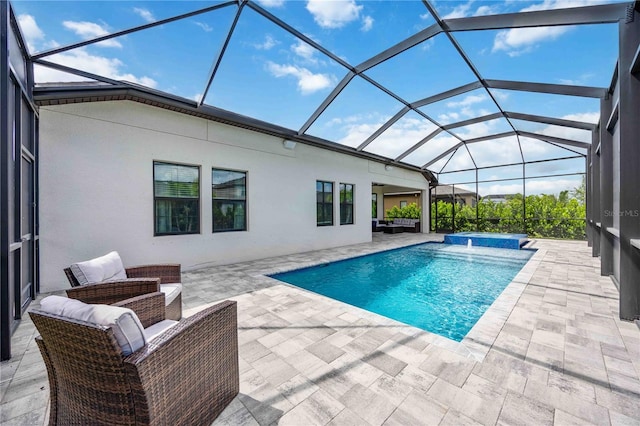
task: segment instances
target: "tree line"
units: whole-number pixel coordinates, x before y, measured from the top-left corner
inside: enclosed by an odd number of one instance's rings
[[[531,237],[538,237],[582,240],[586,238],[585,204],[575,197],[569,197],[569,191],[562,191],[557,196],[546,194],[523,196],[519,194],[508,195],[503,203],[481,198],[475,207],[470,205],[452,204],[441,200],[431,206],[432,227],[438,230],[492,232],[525,233]]]
[[[495,201],[480,198],[475,206],[448,202],[441,200],[431,203],[431,229],[444,232],[462,232],[466,231],[489,232],[524,233],[532,237],[586,240],[586,226],[585,185],[584,178],[582,184],[570,191],[566,190],[556,194],[529,195],[525,197],[521,194],[506,195],[506,201]],[[386,211],[385,216],[390,219],[398,217],[420,218],[420,207],[413,203],[401,208],[396,206]]]

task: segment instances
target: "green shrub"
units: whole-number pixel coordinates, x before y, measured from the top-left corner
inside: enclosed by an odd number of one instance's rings
[[[389,219],[402,218],[420,219],[421,214],[421,210],[416,203],[412,203],[401,208],[394,206],[390,209],[385,212],[385,217]]]

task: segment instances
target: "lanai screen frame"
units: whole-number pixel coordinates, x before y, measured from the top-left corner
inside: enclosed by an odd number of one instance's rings
[[[508,121],[512,119],[566,126],[593,132],[592,144],[517,130],[511,123],[512,130],[507,134],[517,137],[533,137],[557,146],[587,148],[587,232],[594,254],[602,257],[601,275],[612,275],[611,235],[605,232],[606,224],[603,209],[609,208],[600,186],[611,180],[611,165],[608,157],[599,155],[599,141],[606,147],[602,134],[607,132],[609,123],[594,124],[533,115],[504,109],[488,89],[502,89],[525,92],[587,97],[600,100],[600,115],[606,119],[612,111],[610,96],[613,87],[590,87],[487,79],[480,74],[455,38],[456,32],[570,25],[619,24],[621,45],[619,56],[621,81],[620,90],[626,93],[637,89],[637,82],[630,82],[629,73],[637,77],[640,72],[639,26],[624,28],[625,19],[629,22],[640,13],[640,3],[621,3],[574,8],[451,19],[441,19],[430,2],[423,1],[425,8],[437,22],[357,65],[350,64],[250,0],[231,0],[212,6],[81,42],[34,54],[24,52],[29,72],[37,65],[69,73],[102,83],[71,86],[37,86],[30,82],[30,87],[25,87],[38,106],[65,101],[75,102],[102,92],[114,99],[130,97],[151,100],[165,107],[319,147],[422,173],[429,182],[436,183],[429,163],[417,166],[402,161],[410,154],[440,134],[450,134],[459,141],[454,150],[443,151],[440,158],[454,155],[456,149],[468,149],[466,144],[499,138],[499,134],[464,140],[451,133],[451,129],[500,117]],[[251,9],[292,35],[318,50],[345,68],[345,76],[298,130],[289,129],[211,106],[204,103],[205,96],[215,78],[234,28],[246,7]],[[210,71],[201,98],[195,101],[47,61],[49,56],[226,7],[237,7],[235,18],[218,54],[212,58]],[[423,99],[408,101],[364,74],[369,69],[439,34],[444,34],[453,44],[461,57],[476,77],[476,81]],[[355,76],[360,76],[402,104],[402,108],[358,147],[353,148],[313,136],[305,132]],[[622,255],[620,262],[620,317],[627,319],[640,318],[640,270],[638,258],[640,251],[640,221],[625,216],[619,231]],[[394,159],[368,152],[363,149],[411,110],[434,124],[437,129]],[[478,89],[485,90],[499,109],[496,114],[441,126],[418,108]],[[625,165],[620,167],[620,179],[627,183],[640,181],[640,171],[627,163],[640,153],[640,148],[629,143],[633,135],[640,134],[640,124],[634,123],[628,111],[640,107],[636,92],[621,99],[619,120],[623,123]],[[3,268],[2,292],[2,324],[10,313],[6,293],[8,268]],[[638,208],[638,201],[628,191],[620,201],[620,209]],[[6,45],[2,45],[2,79],[4,84],[9,73]],[[5,179],[0,184],[0,205],[5,205],[10,183]],[[8,30],[9,2],[2,0],[3,32]],[[10,337],[3,328],[2,357],[8,357]],[[2,234],[5,230],[8,214],[2,211]],[[6,161],[7,138],[2,138],[2,148]],[[3,248],[8,248],[6,233],[2,237]]]
[[[225,113],[240,125],[255,126],[256,120],[211,106],[204,103],[244,8],[249,8],[295,37],[303,41],[345,68],[346,73],[342,79],[299,129],[287,129],[265,122],[259,122],[258,128],[289,139],[334,150],[415,171],[439,173],[428,168],[442,158],[451,158],[459,148],[467,150],[476,170],[478,166],[466,145],[515,135],[521,152],[521,164],[526,163],[520,144],[520,137],[530,137],[558,147],[576,147],[588,150],[590,143],[520,130],[510,121],[514,119],[598,132],[596,124],[505,110],[489,89],[500,89],[560,95],[585,97],[602,100],[608,98],[609,88],[486,79],[478,70],[455,37],[456,32],[553,26],[605,24],[618,23],[625,18],[633,3],[619,3],[571,8],[448,19],[442,19],[434,7],[426,0],[422,0],[425,10],[435,19],[435,23],[357,65],[353,65],[251,0],[231,0],[211,6],[109,34],[30,55],[31,63],[101,82],[112,88],[129,88],[163,96],[168,94],[48,61],[47,57],[111,39],[228,7],[237,7],[234,18],[218,52],[213,58],[210,71],[199,100],[193,101],[169,95],[175,100],[195,110],[214,116]],[[477,81],[425,98],[410,102],[366,74],[368,70],[440,34],[445,34]],[[353,148],[310,135],[306,132],[357,75],[403,105],[400,110],[357,147]],[[387,157],[366,151],[366,147],[410,111],[436,126],[433,132],[394,158]],[[477,89],[483,89],[498,109],[497,113],[443,125],[419,108]],[[409,155],[443,132],[458,140],[457,144],[421,166],[416,166],[402,161]],[[504,118],[512,129],[506,133],[493,134],[466,140],[451,131],[456,128],[495,119]],[[41,93],[36,86],[36,98]],[[81,91],[76,91],[74,96],[81,96]],[[87,87],[87,92],[96,88]]]

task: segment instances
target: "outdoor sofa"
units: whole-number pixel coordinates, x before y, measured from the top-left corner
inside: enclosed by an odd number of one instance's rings
[[[391,221],[380,221],[377,219],[372,219],[372,231],[375,232],[383,231],[387,233],[408,232],[417,233],[421,232],[420,221],[419,219],[400,218],[396,218]]]

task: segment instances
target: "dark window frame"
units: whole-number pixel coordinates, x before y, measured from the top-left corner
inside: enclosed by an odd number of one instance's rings
[[[326,181],[316,180],[316,223],[318,227],[330,226],[334,226],[334,182]],[[318,212],[325,212],[325,206],[330,205],[330,210],[331,214],[330,221],[327,221],[323,213],[321,216]],[[331,184],[331,201],[329,202],[326,201],[326,194],[330,193],[324,189],[326,184]],[[318,191],[318,184],[321,184],[322,188],[322,191]],[[322,194],[321,201],[318,201],[318,194]]]
[[[201,233],[201,205],[200,201],[201,193],[201,166],[199,165],[157,160],[153,160],[153,197],[154,201],[153,205],[154,223],[154,236],[196,235]],[[162,165],[184,167],[197,169],[198,173],[198,193],[197,197],[176,197],[156,196],[156,165]],[[196,205],[197,219],[197,224],[194,231],[172,232],[159,232],[158,228],[157,205],[157,201],[172,201],[170,200],[179,201],[177,200],[183,201],[188,200],[195,201]]]
[[[353,225],[355,222],[354,212],[355,184],[345,183],[339,183],[340,201],[340,225]],[[348,217],[348,215],[344,215],[346,207],[350,207],[351,210],[350,221],[345,220],[345,216]],[[348,202],[346,197],[347,191],[347,187],[350,187],[351,197],[350,203]]]
[[[211,177],[212,197],[211,201],[212,217],[212,233],[240,232],[244,232],[248,231],[248,226],[247,222],[248,216],[247,207],[247,203],[248,171],[223,168],[211,167]],[[214,171],[238,173],[244,174],[244,199],[236,198],[214,198],[214,181],[213,177]],[[214,207],[217,202],[226,202],[235,204],[238,203],[243,203],[243,223],[244,225],[242,229],[222,229],[216,230],[215,219],[216,217]]]

